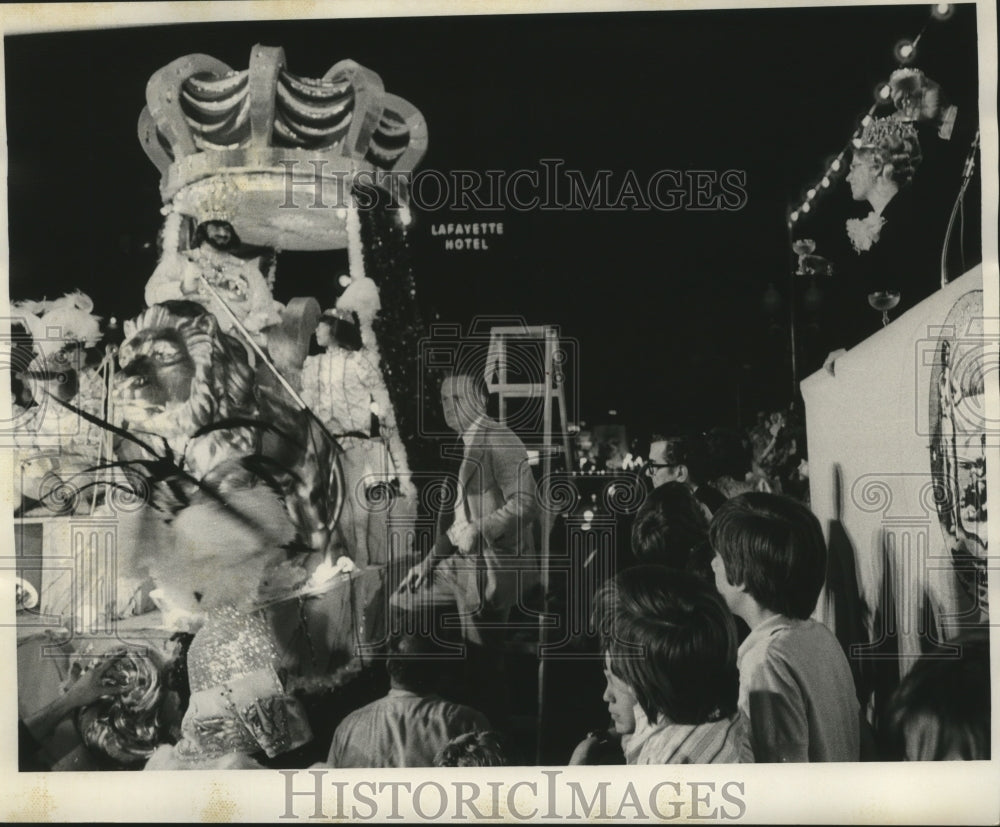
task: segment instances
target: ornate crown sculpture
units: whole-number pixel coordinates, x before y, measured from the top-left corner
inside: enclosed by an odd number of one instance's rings
[[[145,106],[138,121],[139,138],[147,155],[161,173],[160,191],[165,205],[198,221],[228,221],[246,243],[282,249],[333,249],[346,247],[346,195],[355,181],[380,188],[405,203],[407,180],[427,149],[427,129],[422,114],[408,102],[386,92],[377,74],[349,60],[337,62],[321,79],[301,78],[286,71],[283,48],[255,45],[251,52],[248,70],[236,71],[213,57],[197,53],[177,59],[154,73],[147,85]]]

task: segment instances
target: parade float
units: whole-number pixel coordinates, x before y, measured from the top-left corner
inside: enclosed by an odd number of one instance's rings
[[[19,562],[19,638],[54,629],[78,651],[96,652],[122,642],[162,649],[175,631],[197,632],[214,612],[238,610],[269,622],[288,687],[330,689],[349,676],[382,632],[389,560],[413,547],[416,497],[408,456],[416,442],[419,398],[416,355],[421,329],[406,249],[407,183],[428,146],[425,122],[415,106],[385,91],[379,75],[349,60],[336,63],[319,79],[289,73],[283,49],[256,45],[243,71],[201,53],[179,58],[151,75],[138,127],[141,146],[159,173],[162,200],[159,263],[145,286],[145,302],[111,339],[83,285],[78,292],[52,301],[13,297],[13,313],[31,337],[31,352],[18,376],[25,389],[15,401],[14,526]],[[314,295],[275,301],[281,251],[347,250],[349,274],[329,273],[339,297],[335,307],[323,308]],[[27,683],[57,691],[27,660],[18,671],[23,702]],[[325,351],[309,355],[314,334]]]

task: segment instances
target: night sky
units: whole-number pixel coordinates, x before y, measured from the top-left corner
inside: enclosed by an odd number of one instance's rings
[[[783,404],[791,393],[786,311],[770,317],[762,301],[769,283],[787,292],[790,263],[785,222],[787,212],[822,175],[825,161],[845,145],[878,84],[897,66],[891,49],[899,39],[916,35],[930,18],[929,5],[884,7],[228,23],[15,36],[5,38],[10,217],[10,282],[12,299],[53,297],[79,287],[94,297],[98,314],[128,318],[141,311],[143,288],[156,263],[160,202],[157,173],[140,148],[135,127],[150,74],[177,57],[202,51],[242,70],[255,43],[284,47],[289,71],[314,78],[348,57],[380,74],[386,89],[420,108],[431,138],[422,169],[540,169],[540,159],[558,159],[589,177],[606,168],[617,183],[629,169],[643,182],[658,170],[744,170],[748,200],[740,211],[533,211],[417,213],[409,231],[422,316],[466,325],[475,315],[522,315],[531,323],[552,323],[580,344],[578,387],[585,420],[599,422],[610,407],[641,429],[667,423],[705,426],[746,421],[759,406]],[[974,116],[977,97],[975,7],[959,7],[951,20],[928,23],[916,65],[937,81],[966,116]],[[279,259],[277,298],[319,292],[308,285],[346,271],[346,253],[286,254]],[[485,251],[446,252],[430,228],[443,221],[503,220],[506,232]],[[837,318],[821,310],[801,323],[801,377],[814,370],[837,341]],[[819,203],[810,219],[819,238],[857,213],[842,180]],[[936,173],[950,207],[966,145],[945,152]],[[979,210],[966,213],[975,238],[978,261]]]

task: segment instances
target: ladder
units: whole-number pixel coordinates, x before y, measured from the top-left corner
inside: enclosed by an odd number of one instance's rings
[[[543,407],[541,442],[528,445],[539,450],[543,480],[550,473],[552,457],[562,451],[568,471],[573,468],[568,430],[564,382],[556,365],[557,354],[561,353],[557,331],[554,326],[505,325],[491,327],[488,353],[485,369],[485,378],[489,392],[497,395],[499,404],[499,421],[506,425],[509,400],[541,398]],[[542,363],[533,372],[539,381],[510,381],[507,342],[512,339],[543,341]],[[561,446],[554,444],[553,403],[558,407]]]
[[[545,485],[551,484],[552,459],[561,452],[564,457],[566,472],[574,469],[568,433],[564,375],[557,365],[565,360],[565,352],[560,349],[557,327],[549,325],[536,326],[520,325],[491,326],[489,345],[484,377],[490,393],[498,395],[498,420],[507,425],[508,403],[511,399],[542,399],[542,431],[540,440],[526,440],[526,447],[538,450],[541,469],[540,477]],[[554,519],[551,509],[542,507],[540,511],[541,535],[540,579],[542,590],[542,610],[539,616],[539,655],[537,685],[537,734],[536,757],[541,762],[546,684],[545,658],[541,656],[549,639],[549,627],[546,621],[549,611],[550,571],[550,538]],[[507,344],[511,341],[542,341],[542,363],[533,362],[527,365],[528,382],[510,377]],[[559,444],[554,440],[553,405],[557,407],[559,426]]]

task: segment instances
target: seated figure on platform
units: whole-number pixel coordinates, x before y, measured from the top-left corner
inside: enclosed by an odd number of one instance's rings
[[[750,722],[753,749],[756,762],[858,761],[860,754],[860,713],[852,672],[839,642],[827,627],[811,618],[826,576],[826,547],[819,521],[806,507],[784,496],[754,491],[728,500],[717,512],[710,526],[710,542],[715,553],[712,563],[717,588],[734,614],[743,619],[752,630],[739,649],[739,707]]]
[[[329,750],[328,765],[335,768],[432,767],[439,753],[455,738],[466,733],[489,730],[489,723],[483,714],[470,707],[442,699],[436,694],[448,681],[450,663],[454,665],[454,657],[429,634],[398,633],[391,636],[386,664],[391,687],[387,695],[349,714],[337,727]]]
[[[714,589],[696,576],[653,564],[624,570],[600,590],[593,619],[605,654],[606,700],[627,764],[708,763],[736,763],[752,761],[745,718],[738,709],[738,676],[736,662],[736,630],[733,618]],[[591,757],[603,750],[607,734],[591,734],[574,752],[571,764],[597,763]]]
[[[205,286],[206,282],[217,292],[242,325],[262,344],[266,341],[263,331],[268,327],[280,323],[283,306],[273,298],[271,290],[260,269],[260,258],[243,259],[233,253],[241,245],[238,237],[228,221],[210,220],[199,225],[194,248],[172,254],[168,250],[146,285],[145,300],[149,307],[170,300],[184,299],[198,302],[216,316],[222,332],[233,332],[235,324],[212,291]]]

